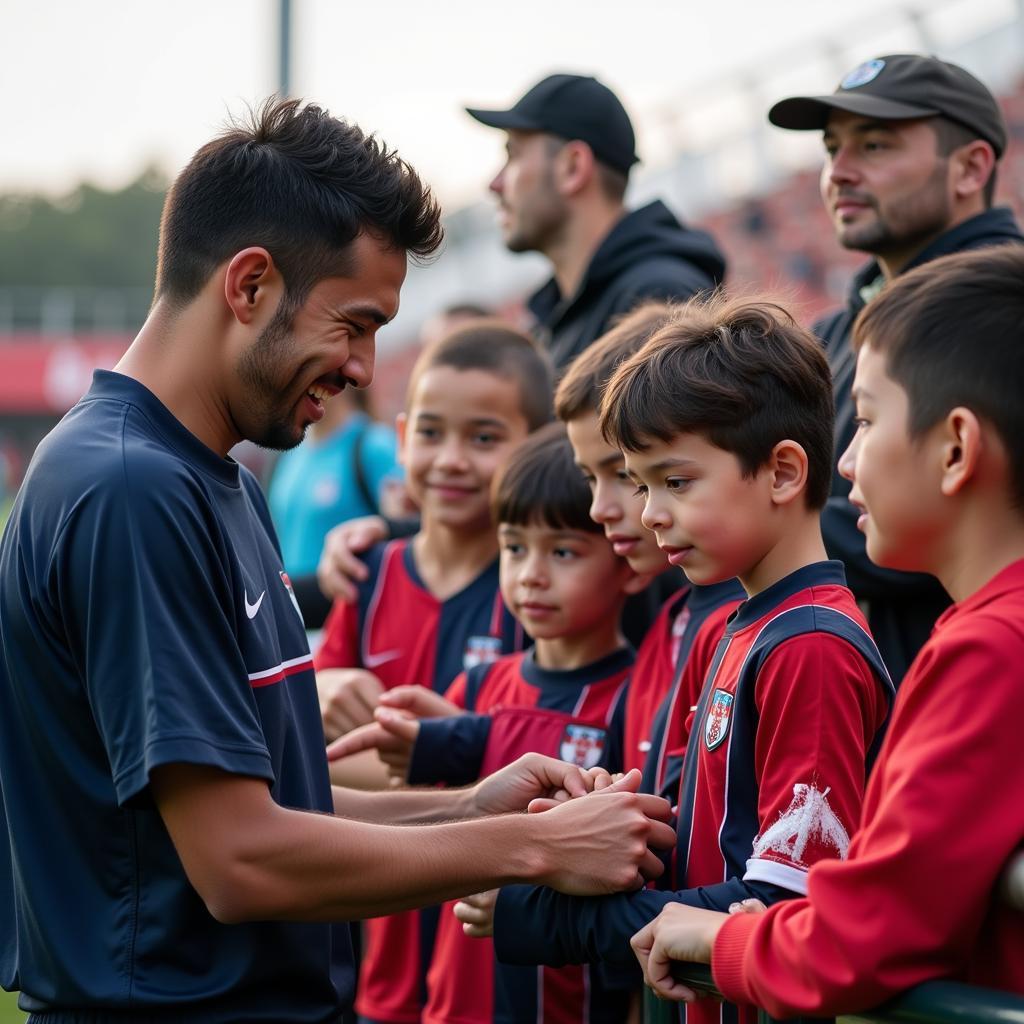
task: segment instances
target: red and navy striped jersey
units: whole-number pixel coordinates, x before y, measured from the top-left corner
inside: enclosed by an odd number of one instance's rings
[[[687,710],[697,703],[706,668],[728,616],[745,595],[736,579],[708,586],[686,585],[666,601],[639,648],[628,692],[625,716],[623,770],[640,769],[644,774],[643,791],[676,795],[685,740],[676,724],[685,722]],[[700,668],[699,672],[684,672],[692,656]]]
[[[548,670],[538,666],[532,651],[507,657],[489,666],[480,666],[459,677],[448,691],[447,698],[477,714],[423,722],[420,729],[432,751],[447,746],[431,742],[431,732],[445,736],[444,724],[462,721],[484,722],[485,728],[475,727],[475,741],[448,746],[444,760],[464,779],[468,769],[453,764],[456,752],[469,759],[482,777],[533,750],[589,767],[598,763],[618,771],[627,681],[633,661],[633,651],[623,648],[591,664],[572,670]],[[442,910],[429,980],[424,1024],[511,1024],[525,1020],[558,1024],[618,1024],[624,1019],[628,992],[606,990],[598,972],[585,965],[562,968],[516,968],[495,964],[492,941],[466,938],[449,902]]]
[[[368,579],[359,586],[358,600],[351,604],[337,601],[325,624],[323,641],[315,659],[316,669],[361,667],[373,672],[386,690],[402,684],[420,684],[442,693],[460,672],[475,665],[488,663],[521,647],[525,633],[500,600],[497,559],[461,591],[441,602],[427,589],[416,568],[411,539],[401,539],[374,546],[367,554]],[[365,921],[356,1008],[360,1016],[393,1024],[417,1024],[423,1007],[426,970],[430,963],[438,910],[432,907]]]
[[[741,605],[730,620],[716,650],[695,715],[685,757],[680,797],[675,891],[646,890],[597,899],[567,897],[545,889],[507,888],[499,898],[496,917],[496,948],[500,957],[515,963],[633,962],[628,939],[672,901],[723,911],[735,901],[754,896],[769,904],[805,891],[808,869],[817,861],[845,856],[849,835],[859,815],[867,770],[877,749],[893,694],[892,685],[845,579],[841,563],[824,561],[801,568]],[[687,1021],[734,1021],[748,1017],[734,1006],[702,1001],[681,1010]]]

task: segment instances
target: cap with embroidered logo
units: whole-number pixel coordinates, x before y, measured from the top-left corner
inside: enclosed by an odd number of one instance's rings
[[[491,110],[466,107],[467,112],[483,124],[499,129],[549,133],[566,140],[579,140],[588,144],[599,161],[625,174],[636,161],[634,128],[623,105],[610,89],[593,77],[568,74],[553,74],[530,88],[509,110]]]
[[[881,120],[906,120],[940,116],[964,126],[992,145],[997,157],[1001,156],[1007,146],[1007,128],[997,100],[984,84],[963,68],[935,57],[910,54],[898,54],[880,57],[860,64],[844,77],[831,95],[792,97],[779,101],[768,112],[769,121],[779,127],[798,130],[824,130],[830,111],[839,110]]]

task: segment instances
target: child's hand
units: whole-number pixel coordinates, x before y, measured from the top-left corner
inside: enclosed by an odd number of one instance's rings
[[[494,889],[466,897],[455,904],[454,916],[463,923],[463,931],[467,936],[477,938],[493,937],[494,916],[498,889]]]
[[[383,689],[381,682],[374,674],[363,669],[325,669],[316,674],[316,682],[322,721],[326,740],[331,741],[373,721],[373,714]]]
[[[387,767],[391,783],[395,787],[406,782],[413,749],[420,729],[420,720],[388,708],[378,707],[375,716],[376,721],[346,734],[327,747],[327,761],[335,761],[373,748]]]
[[[420,685],[402,685],[385,691],[380,695],[379,704],[400,711],[417,718],[428,718],[449,717],[462,714],[464,710],[431,689]]]
[[[631,945],[643,971],[645,983],[661,998],[690,1003],[698,997],[698,992],[672,978],[671,969],[673,961],[710,963],[712,948],[719,929],[728,918],[725,914],[679,904],[667,904],[657,917],[632,937]]]
[[[584,776],[589,776],[590,780],[588,792],[617,791],[625,791],[636,792],[640,780],[638,772],[637,778],[624,785],[619,785],[625,777],[623,773],[611,774],[601,767],[594,767],[584,771]],[[581,794],[571,794],[562,788],[547,798],[539,798],[532,801],[527,809],[531,813],[538,813],[549,810],[558,804]]]

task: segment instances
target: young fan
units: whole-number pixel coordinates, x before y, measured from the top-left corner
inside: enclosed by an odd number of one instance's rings
[[[323,642],[315,661],[326,735],[331,738],[371,720],[380,692],[414,681],[442,693],[459,673],[474,664],[490,661],[521,646],[522,631],[504,608],[498,588],[498,546],[490,511],[490,482],[503,461],[528,434],[551,417],[551,372],[547,362],[528,337],[499,323],[486,321],[465,327],[423,351],[411,374],[405,411],[398,419],[399,447],[409,490],[421,508],[421,530],[413,537],[379,545],[368,553],[369,574],[355,603],[337,602],[325,625]],[[356,1008],[363,1018],[391,1022],[419,1020],[423,975],[430,958],[434,912],[416,911],[366,922]],[[344,762],[331,778],[349,781]],[[378,763],[377,785],[387,783]]]
[[[505,602],[535,642],[532,650],[468,669],[447,691],[456,716],[413,721],[392,710],[378,712],[379,723],[349,734],[332,747],[329,757],[379,745],[388,749],[397,769],[397,750],[412,754],[409,782],[463,784],[492,772],[529,751],[542,752],[590,768],[599,765],[618,771],[621,763],[621,735],[626,684],[634,658],[619,629],[624,598],[649,583],[618,557],[588,514],[590,492],[573,463],[573,453],[561,424],[539,430],[511,455],[495,486],[493,506],[501,547],[501,589]],[[429,1024],[483,1024],[568,1018],[579,1021],[617,1024],[623,1019],[628,992],[607,990],[588,966],[542,971],[495,967],[491,945],[467,937],[448,904],[440,919],[423,1020]]]
[[[687,722],[699,696],[705,670],[728,617],[744,594],[735,579],[703,587],[690,584],[678,569],[670,566],[654,535],[641,521],[643,506],[636,493],[636,486],[625,471],[623,453],[605,439],[598,425],[598,411],[603,391],[618,365],[635,353],[662,326],[678,314],[679,307],[651,300],[634,309],[572,363],[555,392],[555,413],[566,425],[576,462],[591,490],[590,517],[602,526],[615,551],[626,559],[637,574],[670,574],[676,582],[672,593],[665,600],[639,646],[626,702],[624,733],[623,768],[643,770],[645,790],[676,797],[682,751],[685,747]],[[695,668],[683,672],[692,657]]]
[[[860,314],[853,331],[858,354],[853,390],[859,426],[839,469],[850,482],[869,556],[879,566],[935,574],[956,603],[942,617],[901,684],[887,737],[868,787],[861,821],[844,862],[821,863],[811,871],[805,897],[756,914],[724,915],[673,905],[633,939],[649,983],[666,998],[694,998],[668,973],[671,959],[710,961],[718,988],[733,1001],[761,1005],[774,1015],[857,1013],[931,978],[947,977],[1024,994],[1024,914],[1001,901],[998,878],[1024,837],[1024,763],[1018,728],[1024,717],[1024,511],[1024,364],[1019,350],[1024,315],[1024,250],[1007,247],[945,257],[898,278]]]
[[[513,963],[632,962],[629,938],[667,903],[724,909],[749,896],[773,903],[805,893],[809,867],[820,860],[845,857],[850,832],[859,815],[866,773],[890,705],[892,686],[838,563],[826,561],[818,518],[830,481],[832,398],[829,370],[817,342],[778,306],[713,297],[664,327],[614,374],[603,399],[600,424],[610,443],[625,453],[626,469],[644,496],[643,524],[654,532],[663,551],[699,586],[737,577],[749,597],[730,620],[709,668],[686,749],[679,800],[674,892],[647,890],[608,899],[566,899],[548,889],[503,889],[496,906],[495,941],[499,958]],[[706,1003],[690,1006],[688,1020],[719,1020],[719,1008]]]

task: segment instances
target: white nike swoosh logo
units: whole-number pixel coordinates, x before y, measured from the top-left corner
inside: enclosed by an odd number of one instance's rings
[[[399,649],[373,654],[367,653],[363,659],[363,667],[367,669],[372,669],[400,657],[403,652]]]
[[[245,609],[247,616],[250,620],[255,617],[259,610],[265,595],[265,590],[259,596],[255,603],[250,603],[248,599],[247,593],[244,592]]]

